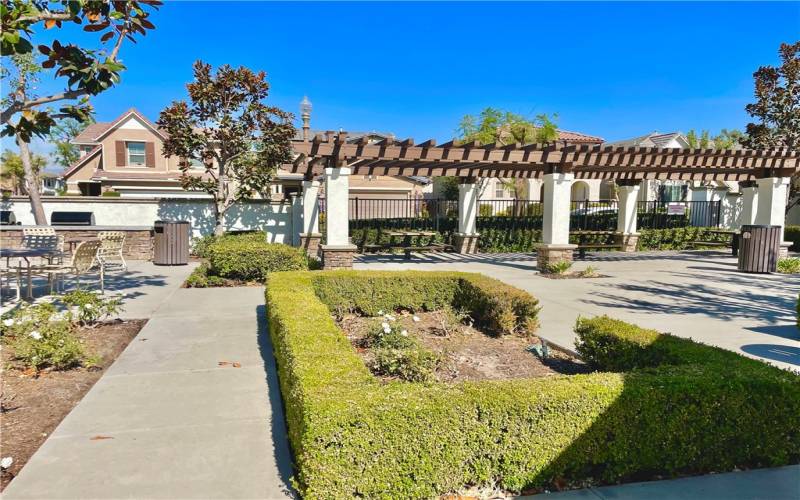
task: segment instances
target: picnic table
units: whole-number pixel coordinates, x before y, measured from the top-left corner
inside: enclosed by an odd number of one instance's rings
[[[77,237],[66,239],[65,242],[68,245],[70,254],[74,253],[75,248],[81,243],[88,241],[92,241],[98,239],[95,237],[90,237]]]
[[[616,231],[596,230],[581,230],[577,231],[571,231],[570,234],[578,236],[578,250],[580,259],[585,259],[587,249],[588,250],[615,249],[622,250],[622,244],[618,243],[607,244],[605,243],[591,243],[586,241],[590,237],[602,235],[603,236],[607,236],[616,234]]]
[[[730,241],[725,242],[714,240],[701,240],[688,242],[694,246],[719,247],[731,247],[732,256],[738,256],[739,242],[738,231],[727,229],[713,229],[704,231],[706,234],[730,236]]]
[[[365,252],[370,251],[401,250],[404,252],[406,259],[410,259],[412,252],[428,252],[447,251],[453,247],[442,243],[436,243],[435,239],[438,233],[434,231],[420,230],[391,230],[383,233],[389,237],[388,243],[384,244],[378,244],[364,245],[363,249]],[[427,238],[427,241],[421,241],[414,245],[411,238]]]
[[[26,266],[27,282],[27,298],[33,299],[32,284],[32,269],[31,260],[37,258],[46,258],[51,261],[54,258],[63,256],[63,252],[54,248],[0,248],[0,259],[6,258],[6,269],[9,273],[8,280],[9,285],[11,278],[10,274],[11,270],[10,259],[18,259],[16,269],[17,278],[16,283],[17,300],[21,299],[21,281],[22,269],[21,262],[25,260]]]

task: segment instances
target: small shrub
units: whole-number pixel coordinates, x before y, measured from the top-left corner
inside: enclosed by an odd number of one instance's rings
[[[598,276],[598,271],[595,267],[591,266],[587,266],[584,270],[580,272],[580,276],[586,278],[590,278]]]
[[[778,260],[777,265],[777,272],[784,274],[795,274],[800,273],[800,258],[792,257],[794,258],[785,258]]]
[[[468,322],[472,324],[472,319],[470,316],[469,312],[462,309],[456,309],[450,306],[446,306],[441,309],[433,313],[438,323],[437,333],[443,336],[449,336],[460,331],[464,324]]]
[[[430,382],[434,380],[434,372],[440,360],[437,354],[414,343],[411,347],[401,349],[389,348],[379,348],[374,350],[375,358],[373,368],[376,373],[388,376],[395,376],[405,381],[412,382]]]
[[[73,313],[77,316],[77,321],[83,325],[90,325],[95,324],[98,320],[107,318],[113,315],[117,315],[123,310],[122,305],[122,299],[120,296],[110,297],[105,297],[90,291],[80,290],[76,290],[64,294],[61,298],[62,302],[73,309]]]
[[[562,260],[557,262],[546,264],[543,271],[548,274],[556,274],[560,275],[566,273],[570,269],[572,265],[571,261]]]
[[[9,347],[14,351],[14,358],[26,367],[38,370],[48,367],[58,370],[66,369],[79,365],[86,355],[79,340],[73,334],[71,324],[65,320],[48,322],[36,330],[32,330],[22,335],[17,335],[9,343]]]
[[[493,208],[491,204],[484,203],[479,205],[479,209],[478,216],[481,217],[489,217],[493,216]]]
[[[398,324],[393,324],[387,321],[378,321],[368,333],[365,339],[370,347],[376,348],[395,349],[404,349],[414,347],[416,344],[415,340]]]
[[[189,288],[205,288],[211,286],[209,282],[208,269],[209,267],[207,262],[203,262],[196,268],[192,272],[187,278],[184,285]]]
[[[220,238],[206,247],[205,253],[209,261],[209,275],[215,275],[224,278],[245,281],[264,281],[270,272],[298,270],[307,270],[309,266],[308,256],[303,249],[297,248],[282,244],[273,244],[265,242],[262,232],[256,239],[250,235]]]

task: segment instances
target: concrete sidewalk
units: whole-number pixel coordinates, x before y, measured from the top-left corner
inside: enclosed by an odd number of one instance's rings
[[[521,498],[533,500],[638,500],[643,499],[676,500],[797,500],[800,496],[800,464],[777,468],[765,469],[692,477],[670,480],[635,483],[554,493],[540,494]]]
[[[146,326],[105,374],[47,440],[3,493],[3,499],[172,498],[290,498],[288,482],[292,469],[275,367],[265,324],[263,288],[176,289],[155,312]]]

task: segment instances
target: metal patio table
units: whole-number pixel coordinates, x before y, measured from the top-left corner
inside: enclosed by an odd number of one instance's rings
[[[17,300],[21,300],[21,277],[22,269],[20,264],[23,259],[26,264],[26,271],[28,284],[26,298],[33,299],[32,283],[31,260],[34,258],[46,258],[51,259],[55,257],[63,256],[63,252],[54,248],[50,249],[46,248],[0,248],[0,259],[6,258],[6,267],[9,273],[11,269],[10,262],[11,259],[19,259],[17,263],[17,278],[16,282]],[[10,283],[10,275],[8,280]]]

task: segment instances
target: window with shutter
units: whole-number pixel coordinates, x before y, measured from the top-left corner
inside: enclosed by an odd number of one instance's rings
[[[143,142],[126,141],[127,155],[127,166],[145,166],[146,162],[145,155],[145,143]]]

